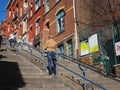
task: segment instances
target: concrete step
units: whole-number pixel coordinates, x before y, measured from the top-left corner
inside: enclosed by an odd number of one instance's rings
[[[118,87],[120,86],[114,87],[116,86],[112,86],[110,87],[104,87],[108,90],[120,90]],[[87,89],[90,90],[103,90],[99,88],[95,86],[95,87],[92,88],[94,89]]]
[[[109,82],[109,84],[120,84],[120,82],[118,82],[114,80],[107,78],[93,78],[89,79],[92,80],[101,84],[103,83],[106,84]]]
[[[45,79],[38,79],[37,77],[36,79],[32,78],[30,80],[25,80],[23,79],[25,83],[42,83],[42,84],[51,83],[52,84],[52,83],[58,83],[59,81],[58,80],[51,80],[50,78],[49,80],[45,80]],[[36,79],[38,79],[37,81]],[[36,81],[35,80],[36,80]]]
[[[110,88],[115,87],[119,87],[120,86],[120,82],[119,84],[110,83],[112,84],[108,83],[105,83],[107,84],[101,84],[105,87],[109,87]]]
[[[46,75],[43,73],[24,73],[22,74],[18,72],[19,73],[9,73],[5,72],[7,73],[1,73],[0,76],[0,80],[3,81],[1,80],[5,81],[14,80],[26,78],[40,78],[42,74],[43,75]]]
[[[55,87],[51,88],[39,88],[33,87],[35,88],[31,87],[30,88],[22,87],[24,88],[19,88],[16,90],[70,90],[70,88],[69,87],[65,87],[53,88]],[[10,88],[10,90],[11,90],[11,89]]]
[[[23,66],[19,66],[20,71],[23,72],[21,71],[26,72],[30,72],[28,71],[35,72],[40,72],[41,71],[40,68],[39,68],[35,66],[29,66],[27,67]]]
[[[25,84],[22,86],[23,85],[19,86],[21,85],[9,84],[8,86],[7,82],[5,85],[3,84],[0,85],[1,87],[1,90],[28,90],[32,89],[33,90],[35,89],[36,90],[36,88],[39,90],[70,90],[70,88],[69,87],[65,87],[64,84],[60,83],[51,83],[53,84],[49,83],[47,84],[33,83],[30,84],[30,83]],[[2,85],[3,86],[1,86],[1,85]],[[2,89],[2,88],[3,88],[4,89]]]
[[[53,88],[57,87],[57,88],[61,87],[65,87],[66,86],[62,83],[56,82],[49,82],[51,83],[47,82],[49,83],[45,82],[47,83],[37,82],[28,82],[30,83],[26,83],[25,86],[26,87],[32,87],[36,88],[34,87],[43,88]]]
[[[25,78],[40,78],[42,74],[43,75],[45,74],[41,73],[25,73],[27,74],[23,74],[22,77]]]
[[[0,66],[0,70],[1,74],[6,73],[26,73],[24,72],[29,73],[36,73],[41,72],[41,70],[34,68],[20,68],[17,66],[10,66],[12,65],[8,66]],[[1,62],[0,64],[1,65]]]
[[[26,62],[31,63],[26,60],[26,61],[20,59],[19,57],[15,58],[14,59],[14,55],[12,58],[6,58],[8,59],[5,58],[0,61],[4,61],[15,62],[22,63]]]

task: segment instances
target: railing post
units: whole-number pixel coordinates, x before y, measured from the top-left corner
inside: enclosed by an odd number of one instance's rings
[[[84,90],[87,90],[86,79],[86,74],[85,73],[86,69],[83,69],[82,73],[83,71],[84,81]]]
[[[20,43],[21,47],[22,50],[23,48],[23,43]]]
[[[83,86],[84,90],[87,90],[86,80],[86,76],[85,72],[87,69],[88,68],[83,68],[79,65],[81,64],[78,64],[79,69],[83,72],[83,78],[84,76],[83,80],[84,78],[84,82]]]
[[[111,30],[112,40],[114,53],[115,64],[117,64],[117,61],[115,48],[115,38],[114,31],[114,27],[113,24]]]
[[[58,64],[56,64],[56,76],[58,73]]]
[[[47,56],[43,55],[44,59],[44,70],[46,73],[46,57]]]
[[[15,47],[16,51],[16,55],[20,54],[19,53],[19,44],[17,42]]]
[[[33,57],[32,54],[33,50],[30,46],[29,48],[30,52],[30,57],[32,61]]]

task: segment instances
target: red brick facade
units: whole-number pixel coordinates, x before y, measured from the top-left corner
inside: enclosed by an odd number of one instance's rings
[[[53,2],[49,2],[50,4],[50,10],[44,15],[45,19],[45,27],[47,27],[46,24],[47,23],[49,22],[49,27],[48,29],[50,34],[56,37],[53,38],[57,41],[58,45],[63,44],[64,46],[64,54],[68,55],[67,54],[67,45],[66,45],[68,40],[72,39],[73,43],[73,47],[75,50],[74,40],[75,42],[74,37],[74,32],[75,32],[74,28],[74,24],[73,9],[73,4],[72,0],[61,0],[57,3],[56,4],[56,0],[51,1]],[[64,32],[63,32],[59,34],[56,33],[56,24],[57,22],[56,17],[57,13],[61,10],[64,10],[65,14],[65,28]]]
[[[53,35],[58,44],[58,46],[62,44],[64,49],[64,50],[63,54],[68,55],[69,51],[69,47],[70,49],[71,47],[71,53],[72,57],[76,57],[77,53],[76,50],[78,47],[76,49],[75,43],[76,45],[75,30],[75,26],[73,1],[75,0],[49,0],[49,9],[46,13],[46,4],[47,4],[46,0],[10,0],[7,6],[7,20],[6,18],[7,26],[7,31],[6,35],[8,38],[11,33],[12,33],[16,35],[17,39],[27,43],[29,43],[35,46],[39,46],[39,47],[44,49],[44,45],[47,39],[49,34]],[[64,29],[62,32],[58,33],[57,28],[58,28],[57,23],[58,23],[57,18],[57,16],[62,9],[64,12]],[[37,1],[40,1],[40,6],[36,11],[36,7]],[[40,29],[40,32],[36,30],[38,29],[36,28]],[[37,26],[37,23],[39,23],[41,24]],[[70,47],[68,45],[70,42]],[[40,22],[38,21],[40,18]]]

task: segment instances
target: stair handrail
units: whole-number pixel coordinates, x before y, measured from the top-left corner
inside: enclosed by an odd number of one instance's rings
[[[20,45],[21,49],[22,50],[23,50],[27,53],[30,54],[31,57],[34,57],[40,59],[40,58],[34,55],[33,56],[32,50],[35,50],[39,52],[44,58],[43,60],[41,59],[44,63],[44,66],[45,72],[47,67],[46,66],[46,59],[45,59],[47,55],[47,54],[48,53],[43,50],[39,48],[37,48],[27,43],[25,43],[19,42],[21,43],[17,43],[16,46],[17,47],[19,47]],[[81,69],[79,70],[83,71],[83,75],[80,74],[75,72],[74,71],[69,69],[63,65],[62,65],[57,62],[57,68],[59,66],[63,68],[76,75],[84,80],[89,82],[102,89],[103,90],[108,90],[103,86],[102,86],[99,84],[89,79],[85,76],[85,71]],[[65,58],[66,56],[67,58],[66,59],[73,62],[74,63],[78,64],[79,69],[80,68],[82,64],[81,64],[76,61],[76,59],[70,57],[62,54],[56,54],[56,56],[61,56]],[[31,52],[27,52],[29,51],[23,49],[23,45],[24,46],[27,46],[28,48]],[[84,88],[84,90],[87,90],[87,87],[85,83]],[[19,54],[19,50],[17,50],[19,48],[16,48],[17,54],[18,52]],[[58,73],[58,70],[57,71]]]
[[[46,57],[47,57],[47,53],[44,51],[45,50],[39,49],[27,43],[24,43],[24,42],[22,43],[22,42],[17,43],[18,44],[18,47],[21,47],[21,50],[25,51],[27,53],[30,55],[31,61],[33,59],[33,56],[35,59],[39,60],[38,62],[40,62],[40,61],[43,62],[44,65],[44,70],[46,72],[46,68],[48,67],[46,66]],[[42,55],[43,57],[42,59],[40,58],[38,56],[33,54],[33,50],[34,50],[40,53],[40,55]],[[28,47],[28,50],[23,49],[23,46],[27,46]],[[19,50],[16,50],[17,51],[16,53],[19,53]],[[28,51],[28,50],[30,50]],[[30,51],[30,52],[29,51]]]

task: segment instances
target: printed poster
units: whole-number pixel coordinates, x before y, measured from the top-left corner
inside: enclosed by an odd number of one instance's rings
[[[81,41],[80,47],[80,51],[81,53],[80,54],[81,56],[89,54],[89,46],[88,41],[83,41],[82,43]]]
[[[89,51],[90,53],[94,53],[98,51],[99,51],[98,40],[97,34],[92,35],[88,40],[89,44]]]
[[[120,42],[116,42],[118,43],[115,43],[116,55],[117,56],[119,56],[120,54]]]

